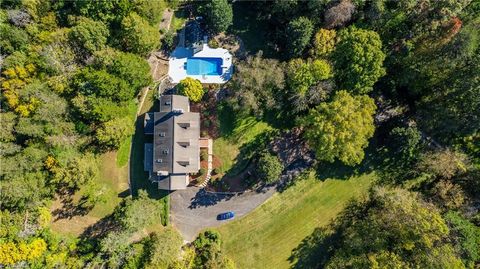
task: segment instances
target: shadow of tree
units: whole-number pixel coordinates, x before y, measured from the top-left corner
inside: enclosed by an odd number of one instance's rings
[[[303,239],[301,243],[293,250],[291,256],[287,259],[291,264],[291,269],[304,269],[323,268],[331,256],[335,245],[335,242],[339,239],[337,234],[329,232],[326,228],[316,228],[310,235]]]
[[[84,216],[88,214],[92,210],[94,206],[93,205],[89,206],[84,206],[85,202],[83,196],[77,204],[73,200],[74,191],[70,190],[64,190],[60,195],[62,207],[56,209],[52,212],[52,216],[53,216],[55,220],[66,219],[66,218],[70,219],[76,216]]]
[[[189,207],[191,209],[201,207],[205,207],[212,206],[216,204],[221,201],[225,201],[229,200],[233,197],[237,195],[235,194],[228,194],[214,193],[208,192],[201,188],[191,200],[191,203]]]

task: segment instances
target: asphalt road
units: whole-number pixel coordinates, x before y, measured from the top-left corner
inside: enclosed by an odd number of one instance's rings
[[[181,233],[186,241],[190,242],[194,240],[200,231],[206,228],[219,226],[233,220],[221,221],[217,221],[216,218],[218,214],[229,211],[233,211],[236,219],[240,218],[260,205],[275,193],[275,187],[266,188],[259,192],[254,191],[236,194],[230,194],[210,193],[196,187],[190,187],[185,190],[179,190],[175,191],[170,195],[171,209],[171,219],[173,224]]]

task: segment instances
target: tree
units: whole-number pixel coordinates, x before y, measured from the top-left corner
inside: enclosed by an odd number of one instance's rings
[[[225,32],[232,24],[233,20],[233,13],[231,4],[229,4],[227,0],[210,0],[210,2],[205,5],[203,13],[206,13],[206,20],[209,28],[215,33]]]
[[[200,269],[221,268],[230,269],[234,269],[235,267],[234,263],[227,257],[221,252],[221,240],[220,233],[214,230],[206,230],[200,234],[192,243],[192,245],[195,249],[196,255],[194,261],[193,268]]]
[[[98,130],[97,128],[96,137],[100,145],[110,149],[114,149],[118,148],[123,141],[128,137],[132,135],[134,131],[134,125],[132,121],[129,117],[124,117],[122,118],[116,118],[108,121],[102,124],[102,125]]]
[[[109,99],[113,101],[120,102],[130,101],[134,97],[135,91],[134,87],[129,87],[126,81],[122,79],[110,74],[105,70],[95,70],[88,67],[81,70],[73,79],[73,86],[80,92],[86,95],[93,95],[96,97],[101,97]]]
[[[126,17],[122,20],[121,27],[121,42],[125,50],[142,56],[146,55],[156,48],[158,48],[160,43],[160,34],[157,28],[153,26],[149,25],[147,21],[133,12]]]
[[[259,179],[267,183],[273,183],[279,180],[284,167],[278,157],[269,153],[262,153],[258,161],[257,166],[257,172]]]
[[[107,40],[109,35],[109,31],[105,24],[99,21],[95,21],[91,19],[87,18],[81,18],[74,27],[71,27],[70,38],[76,46],[84,50],[87,54],[91,54],[95,51],[105,48]]]
[[[152,234],[146,243],[147,252],[146,256],[147,261],[147,268],[157,268],[164,269],[172,268],[175,263],[179,260],[181,249],[183,244],[183,240],[181,236],[175,229],[171,228],[166,228],[160,232]]]
[[[145,59],[133,54],[129,53],[123,53],[119,52],[113,61],[112,65],[108,67],[110,73],[114,74],[119,77],[126,81],[135,89],[135,93],[139,91],[143,87],[149,85],[152,81],[152,77],[150,73],[150,67]]]
[[[313,42],[313,47],[312,52],[311,54],[315,57],[326,57],[330,55],[333,51],[335,47],[337,39],[335,30],[329,30],[321,28],[315,35]]]
[[[324,17],[324,24],[325,28],[329,29],[337,27],[342,26],[347,23],[351,19],[353,14],[355,11],[355,7],[350,0],[341,0],[335,5],[326,10]]]
[[[129,14],[133,7],[134,1],[120,0],[113,0],[109,1],[76,1],[72,3],[76,12],[77,13],[90,18],[104,22],[105,24],[109,24],[115,22],[119,22],[123,18]]]
[[[382,51],[382,43],[379,36],[376,32],[357,28],[353,26],[339,32],[339,41],[332,57],[335,59],[336,80],[341,88],[348,89],[353,93],[358,94],[364,94],[370,92],[373,86],[379,78],[385,75],[385,70],[382,65],[386,55]]]
[[[245,61],[240,62],[237,66],[232,81],[233,95],[239,101],[234,103],[238,106],[238,110],[253,112],[256,116],[261,117],[266,110],[270,110],[281,106],[280,95],[285,86],[285,81],[283,67],[279,61],[274,59],[268,59],[262,58],[262,54],[260,53],[253,57],[249,56]]]
[[[133,199],[130,197],[124,201],[124,203],[116,208],[114,214],[114,219],[125,229],[132,232],[135,232],[161,220],[160,205],[158,201],[153,199],[149,198],[145,190],[140,190],[137,198]],[[149,214],[145,214],[145,212],[149,212]]]
[[[418,164],[418,170],[421,172],[426,173],[432,176],[446,179],[450,179],[455,176],[462,173],[466,172],[468,167],[468,158],[464,153],[459,152],[446,149],[444,150],[439,150],[429,153],[424,154],[422,155]]]
[[[371,191],[366,201],[357,201],[349,205],[329,228],[330,232],[326,230],[313,241],[307,241],[310,245],[314,244],[321,248],[321,257],[311,257],[318,263],[308,268],[433,268],[465,268],[449,241],[449,230],[445,221],[433,205],[424,202],[415,194],[402,189],[386,189],[377,187]]]
[[[162,17],[163,11],[166,7],[166,4],[164,0],[151,1],[149,0],[137,0],[133,3],[135,3],[135,9],[134,7],[135,12],[145,19],[152,25],[157,25],[160,21]],[[172,1],[168,1],[169,3]]]
[[[310,145],[316,152],[317,159],[332,162],[337,158],[347,165],[353,165],[358,164],[364,159],[364,153],[363,149],[368,145],[368,139],[372,137],[375,129],[373,119],[376,108],[373,100],[367,96],[352,96],[343,90],[336,93],[331,102],[327,103],[322,103],[314,109],[301,121],[305,131],[304,135]]]
[[[388,142],[389,146],[394,152],[396,155],[399,154],[401,160],[406,161],[410,161],[416,159],[418,156],[421,144],[421,133],[414,127],[396,127],[391,130],[389,134],[390,138]]]
[[[480,227],[476,226],[456,212],[450,211],[445,216],[446,221],[450,228],[450,234],[452,239],[454,243],[455,248],[464,262],[467,268],[474,268],[476,263],[477,265],[480,260]]]
[[[186,96],[192,101],[195,102],[199,102],[202,98],[205,92],[205,91],[200,81],[196,79],[190,78],[186,78],[182,80],[181,80],[179,84],[176,86],[179,94]]]
[[[308,18],[304,17],[300,17],[293,20],[288,23],[286,30],[286,47],[288,52],[291,57],[296,57],[301,56],[303,52],[309,43],[313,32],[313,24]]]

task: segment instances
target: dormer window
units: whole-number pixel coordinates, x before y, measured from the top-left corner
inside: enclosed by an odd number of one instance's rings
[[[169,153],[169,150],[167,149],[165,149],[161,152],[166,155]]]
[[[159,136],[161,137],[165,137],[166,135],[166,133],[164,132],[160,132]]]

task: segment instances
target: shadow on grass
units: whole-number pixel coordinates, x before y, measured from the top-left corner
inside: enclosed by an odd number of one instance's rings
[[[251,3],[247,2],[238,1],[233,4],[233,24],[230,28],[230,33],[239,36],[242,40],[244,42],[245,48],[249,54],[254,54],[261,50],[263,51],[265,57],[275,57],[274,45],[268,40],[274,40],[269,37],[270,33],[267,26],[267,23],[259,19],[259,15],[255,8],[252,9]]]
[[[135,132],[132,141],[130,156],[130,164],[129,171],[132,194],[135,198],[138,194],[139,190],[145,190],[150,198],[155,199],[160,201],[162,205],[162,215],[166,218],[162,218],[162,222],[165,226],[168,222],[169,216],[169,191],[158,189],[158,185],[152,182],[148,178],[148,172],[144,172],[144,143],[153,143],[153,136],[145,136],[143,126],[144,114],[142,114],[137,117],[135,124]],[[156,101],[155,104],[149,111],[154,111],[158,110]]]
[[[295,269],[300,269],[323,268],[331,256],[332,251],[335,245],[335,242],[339,239],[337,235],[329,232],[324,228],[315,228],[312,234],[303,239],[301,243],[293,250],[291,256],[287,259],[291,264],[290,268]]]

